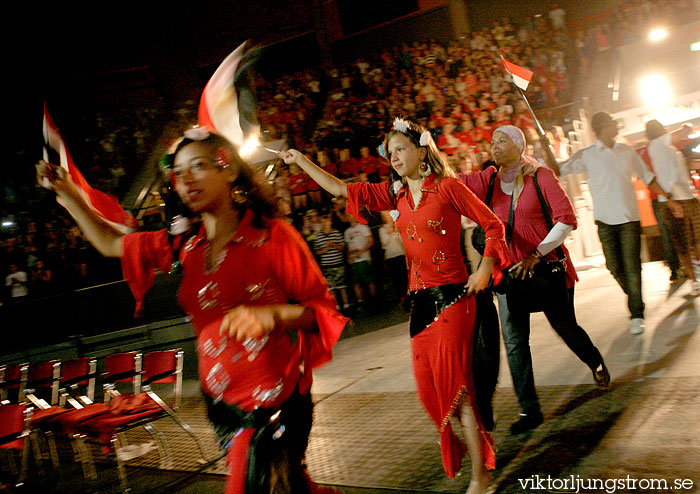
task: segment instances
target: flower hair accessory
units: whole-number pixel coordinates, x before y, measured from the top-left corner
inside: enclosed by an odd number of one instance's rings
[[[210,136],[210,132],[207,128],[200,126],[195,126],[184,131],[184,136],[188,139],[196,141],[200,141],[206,139]]]
[[[431,136],[430,131],[426,130],[421,133],[419,141],[420,146],[424,146],[422,147],[428,146],[430,142]]]
[[[220,167],[228,167],[233,160],[233,155],[229,149],[222,147],[216,149],[215,154],[215,160],[216,164]]]
[[[393,124],[392,129],[400,132],[405,133],[409,130],[409,122],[399,117],[395,117]]]

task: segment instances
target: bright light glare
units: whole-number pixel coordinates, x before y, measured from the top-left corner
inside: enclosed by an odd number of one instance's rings
[[[668,31],[664,28],[657,28],[650,31],[649,36],[650,41],[651,41],[655,42],[660,41],[668,37]]]
[[[257,134],[253,134],[244,142],[243,146],[239,149],[239,153],[242,158],[246,158],[250,156],[260,144]]]
[[[692,152],[696,153],[700,153],[700,144],[696,146],[697,147],[692,148]]]
[[[700,137],[700,131],[693,133],[688,136],[689,139],[694,139]]]
[[[693,51],[700,51],[700,41],[693,43],[690,46],[690,50]]]
[[[640,88],[641,94],[647,106],[654,107],[660,107],[666,105],[670,102],[671,96],[670,86],[667,79],[660,75],[650,75],[643,78],[640,82]]]

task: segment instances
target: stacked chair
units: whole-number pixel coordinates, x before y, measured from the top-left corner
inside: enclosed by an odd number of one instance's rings
[[[8,465],[10,474],[14,480],[14,485],[18,486],[22,485],[27,475],[29,455],[29,442],[27,439],[30,433],[31,408],[23,404],[6,404],[0,406],[0,452],[4,461]],[[15,456],[17,452],[21,458],[21,465],[18,472]]]
[[[29,449],[33,450],[38,473],[43,474],[42,462],[50,457],[55,470],[61,475],[60,463],[55,440],[58,435],[69,439],[76,462],[80,462],[85,480],[97,480],[97,474],[89,443],[97,444],[106,453],[114,453],[122,492],[129,491],[125,463],[152,448],[127,444],[125,431],[142,426],[154,440],[146,446],[154,445],[159,454],[160,468],[169,468],[172,464],[172,454],[165,438],[153,423],[162,418],[169,418],[194,440],[200,452],[200,463],[207,464],[204,448],[189,426],[175,413],[181,404],[183,353],[180,349],[144,353],[130,352],[112,354],[104,357],[104,372],[97,373],[97,358],[87,357],[60,361],[56,360],[0,366],[0,408],[3,413],[19,414],[20,406],[27,425],[18,429],[18,420],[8,421],[14,426],[7,435],[9,447],[22,449],[22,466],[20,476],[25,476]],[[172,388],[168,395],[169,404],[154,390],[154,386]],[[102,381],[103,399],[95,403],[96,382],[98,378]],[[5,420],[0,419],[0,429],[4,424]],[[25,439],[30,438],[31,446]]]

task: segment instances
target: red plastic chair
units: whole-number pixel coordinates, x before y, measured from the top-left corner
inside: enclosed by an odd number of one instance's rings
[[[4,405],[12,403],[18,404],[24,399],[24,395],[29,367],[29,363],[22,363],[20,364],[13,364],[0,366],[0,404]]]
[[[29,457],[29,443],[26,439],[30,432],[30,428],[29,424],[31,419],[32,409],[24,404],[8,404],[0,406],[0,450],[7,453],[8,461],[12,476],[17,478],[17,485],[23,483],[26,477]],[[20,451],[21,465],[19,472],[17,470],[14,451]]]
[[[105,450],[114,450],[122,489],[128,490],[124,461],[134,458],[121,447],[119,434],[136,427],[144,427],[154,438],[160,457],[162,467],[167,467],[173,459],[166,441],[152,423],[164,417],[169,417],[185,431],[196,443],[202,456],[201,461],[206,463],[206,457],[203,446],[187,424],[173,410],[180,405],[182,385],[183,352],[179,349],[146,353],[141,361],[136,354],[126,358],[122,355],[113,357],[110,362],[111,368],[104,377],[105,400],[110,412],[84,422],[78,428],[82,439],[96,440]],[[153,389],[154,384],[172,384],[172,406],[167,404]],[[116,383],[133,380],[134,393],[119,393],[116,389]],[[94,465],[90,457],[90,477],[95,477]],[[140,373],[136,371],[139,363],[143,364]],[[83,441],[83,448],[89,453]],[[140,381],[136,381],[136,376],[140,376]]]
[[[93,403],[95,387],[97,361],[93,356],[61,361],[60,374],[58,379],[59,395],[59,406],[46,411],[40,410],[39,414],[48,414],[55,409],[62,410],[62,413],[57,411],[33,424],[43,432],[47,440],[52,461],[56,470],[60,473],[60,466],[53,435],[58,434],[66,434],[71,441],[76,459],[83,467],[85,476],[90,473],[84,469],[86,464],[85,453],[79,442],[75,441],[79,426],[86,421],[109,412],[109,408],[101,403]]]
[[[105,359],[105,370],[103,376],[104,403],[107,404],[111,398],[120,394],[119,389],[120,383],[131,383],[131,388],[130,392],[137,395],[141,389],[142,355],[140,352],[128,352],[108,355]]]

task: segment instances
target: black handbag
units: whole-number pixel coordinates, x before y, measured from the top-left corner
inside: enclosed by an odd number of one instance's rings
[[[541,259],[533,268],[533,276],[522,279],[516,278],[512,270],[504,272],[503,280],[498,287],[498,292],[506,294],[508,309],[511,313],[530,313],[541,312],[550,307],[569,303],[566,273],[566,256],[560,245],[555,249],[558,259],[554,260]],[[533,181],[545,219],[548,230],[552,230],[553,224],[550,209],[538,184],[537,172],[533,176]],[[512,237],[514,219],[513,202],[513,197],[511,197],[511,204],[506,232],[506,239],[509,245]]]
[[[471,243],[474,248],[482,257],[485,250],[486,238],[484,229],[478,224],[472,231]],[[492,175],[489,181],[487,192],[484,203],[491,209],[491,205],[494,187],[497,171],[492,174]]]

